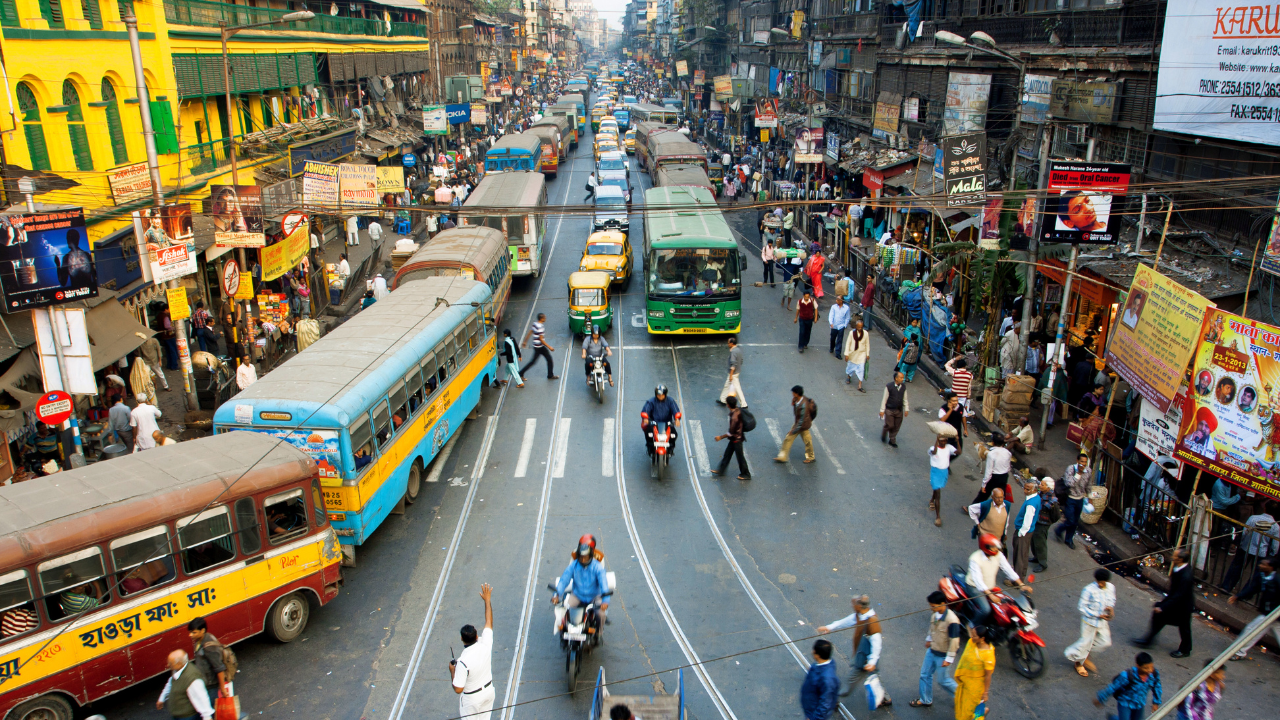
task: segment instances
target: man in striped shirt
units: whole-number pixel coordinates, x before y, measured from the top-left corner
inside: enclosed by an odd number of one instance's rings
[[[545,342],[545,323],[546,317],[544,313],[539,313],[536,320],[531,326],[524,339],[521,343],[522,347],[529,347],[529,342],[532,338],[533,354],[529,362],[519,369],[519,376],[525,377],[528,369],[535,364],[539,357],[545,358],[548,367],[547,378],[551,381],[559,378],[554,373],[554,362],[551,352],[555,349]]]
[[[973,374],[967,370],[967,360],[960,354],[945,363],[945,369],[952,379],[952,389],[956,394],[961,404],[965,407],[966,415],[971,414],[971,410],[969,402],[970,390]]]

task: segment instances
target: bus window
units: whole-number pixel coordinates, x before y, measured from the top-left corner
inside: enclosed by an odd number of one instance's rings
[[[413,369],[405,376],[404,380],[409,399],[410,415],[414,415],[422,409],[424,397],[422,376],[418,369]]]
[[[305,534],[307,530],[307,517],[305,503],[301,488],[295,488],[286,492],[268,497],[263,504],[266,513],[269,542],[274,545]]]
[[[0,639],[6,639],[32,631],[40,625],[34,602],[27,571],[20,569],[0,577]]]
[[[232,559],[236,556],[232,543],[229,513],[225,506],[218,506],[177,521],[179,543],[184,571],[189,576]]]
[[[459,327],[454,332],[451,339],[453,354],[449,364],[449,371],[451,375],[456,374],[458,365],[464,365],[469,351],[465,334],[465,328]]]
[[[428,397],[433,394],[438,386],[438,381],[436,377],[435,356],[435,352],[427,354],[421,362],[420,366],[421,374],[426,385],[426,393]]]
[[[93,609],[108,603],[110,596],[104,582],[105,572],[101,550],[97,547],[90,547],[72,554],[42,563],[37,567],[40,583],[45,599],[46,610],[51,620],[57,621],[69,618],[81,612]]]
[[[368,415],[363,415],[349,427],[350,446],[353,454],[355,471],[358,475],[370,464],[373,458],[373,448],[371,427]]]
[[[450,339],[446,339],[436,346],[434,353],[437,360],[437,368],[435,377],[439,384],[443,385],[451,373],[453,349],[452,344]]]
[[[245,555],[255,555],[261,548],[261,538],[259,528],[259,521],[254,500],[250,496],[237,501],[234,507],[236,523],[241,552]]]
[[[176,569],[173,564],[172,555],[167,526],[162,525],[111,541],[110,548],[112,563],[117,575],[121,596],[127,596],[148,588],[169,582],[176,577]]]
[[[319,528],[324,526],[327,520],[325,503],[324,503],[320,485],[318,480],[312,479],[312,503],[314,523],[315,527]]]
[[[393,410],[392,414],[393,434],[399,431],[404,422],[409,417],[408,398],[404,381],[399,381],[392,388],[388,394],[390,406]]]
[[[393,433],[390,429],[390,416],[387,405],[385,401],[379,401],[374,407],[371,413],[373,425],[374,436],[381,451],[385,450],[390,438]]]
[[[466,337],[466,348],[468,352],[475,349],[477,346],[478,339],[477,335],[478,331],[478,323],[476,315],[473,315],[467,320],[465,333]]]

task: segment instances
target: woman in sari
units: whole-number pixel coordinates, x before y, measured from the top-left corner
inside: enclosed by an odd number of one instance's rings
[[[995,656],[994,649],[990,642],[991,631],[984,626],[976,626],[969,629],[970,640],[955,667],[954,678],[959,685],[955,693],[955,720],[973,720],[977,706],[987,701],[991,680],[995,664]]]

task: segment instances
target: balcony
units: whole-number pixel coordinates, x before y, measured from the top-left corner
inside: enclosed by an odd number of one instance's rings
[[[203,0],[165,0],[164,5],[166,20],[171,24],[205,27],[216,27],[225,22],[229,27],[277,20],[291,11],[287,10],[261,8]],[[392,22],[389,33],[385,22],[378,20],[317,14],[311,21],[283,23],[271,27],[274,31],[282,29],[354,36],[386,36],[427,37],[427,27],[413,23]]]
[[[987,32],[1000,46],[1053,45],[1059,47],[1104,47],[1149,45],[1160,42],[1163,29],[1163,13],[1160,3],[1143,3],[1113,9],[1034,13],[1018,15],[929,19],[928,23],[938,30],[945,30],[967,37],[975,31]],[[897,31],[903,27],[901,17],[881,26],[881,46],[892,47]],[[1056,34],[1058,43],[1050,42]]]

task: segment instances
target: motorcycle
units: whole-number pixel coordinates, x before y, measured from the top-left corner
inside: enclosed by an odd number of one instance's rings
[[[656,466],[658,480],[663,480],[668,467],[672,450],[671,440],[672,436],[670,423],[663,421],[655,421],[650,423],[647,432],[652,442],[651,462]]]
[[[582,666],[583,656],[603,642],[603,625],[594,602],[573,608],[567,608],[562,597],[560,603],[552,603],[555,620],[553,632],[559,637],[562,649],[566,652],[566,677],[568,692],[572,693],[576,691],[577,679]],[[614,572],[606,572],[609,591],[602,596],[606,600],[611,596],[616,582]],[[556,583],[549,583],[547,587],[552,591],[554,597],[557,591]],[[572,582],[566,590],[566,596],[571,592]]]
[[[1016,671],[1028,679],[1034,679],[1042,675],[1045,669],[1044,651],[1045,641],[1034,632],[1038,625],[1037,612],[1031,599],[1024,593],[1015,598],[996,588],[992,588],[991,614],[984,622],[996,635],[993,644],[1007,644]],[[952,565],[950,574],[940,579],[938,588],[945,594],[948,604],[966,624],[972,626],[978,622],[978,610],[965,581],[967,570],[959,565]]]
[[[604,368],[603,357],[592,357],[592,368],[590,376],[593,389],[597,395],[599,403],[603,405],[604,399],[604,389],[608,382],[607,375]]]

